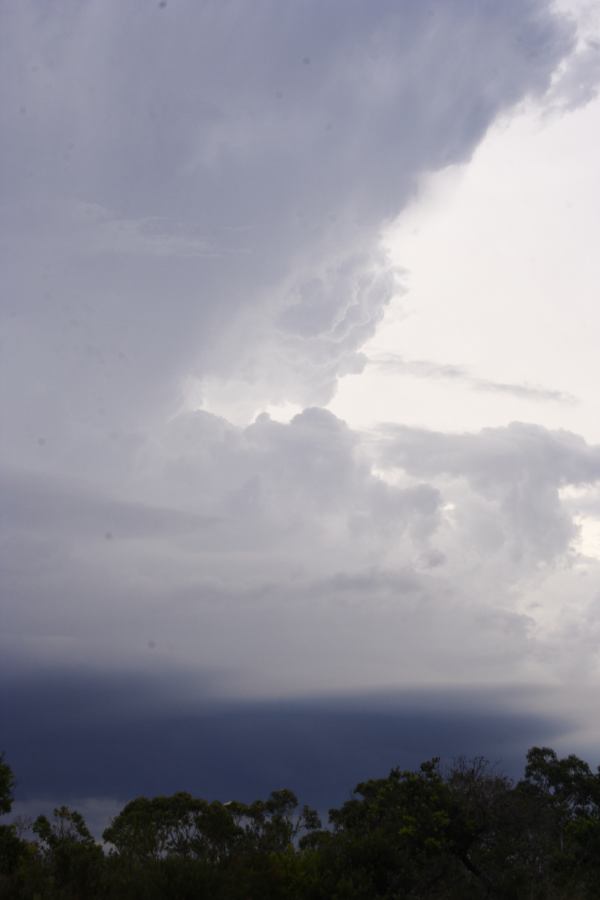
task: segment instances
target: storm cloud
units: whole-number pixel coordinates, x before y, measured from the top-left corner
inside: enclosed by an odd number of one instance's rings
[[[143,678],[113,673],[74,679],[72,673],[58,670],[43,678],[11,679],[3,686],[7,751],[21,762],[19,783],[21,802],[108,796],[120,802],[138,794],[155,795],[186,789],[211,799],[254,799],[282,786],[292,787],[303,799],[324,809],[347,798],[358,780],[387,773],[393,766],[412,767],[433,756],[442,756],[445,765],[477,748],[493,762],[501,757],[506,770],[517,777],[522,771],[524,749],[535,740],[556,741],[569,730],[569,720],[527,708],[537,700],[535,689],[518,697],[496,689],[452,691],[437,689],[277,701],[223,702],[208,698],[202,673],[198,673],[190,690],[190,676],[167,674]]]
[[[599,571],[581,577],[577,514],[564,492],[600,481],[600,449],[576,435],[525,423],[453,434],[394,423],[360,432],[325,409],[340,378],[366,365],[361,349],[405,285],[381,238],[431,173],[468,162],[491,125],[521,102],[553,103],[580,49],[575,24],[539,0],[347,3],[208,2],[45,4],[31,0],[1,10],[0,166],[5,178],[2,226],[0,520],[2,727],[0,738],[18,774],[22,796],[118,796],[180,788],[246,797],[286,783],[318,803],[336,800],[358,779],[429,755],[501,751],[509,762],[529,743],[577,728],[564,711],[536,701],[536,689],[594,672],[594,641],[570,640],[576,628],[595,620]],[[460,368],[455,375],[482,389],[563,401],[561,393],[474,378]],[[274,403],[298,410],[282,423],[264,411]],[[520,685],[532,685],[529,707],[513,701]],[[561,597],[578,584],[577,604],[564,609]]]

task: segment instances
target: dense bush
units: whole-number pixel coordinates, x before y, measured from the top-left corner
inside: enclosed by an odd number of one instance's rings
[[[434,758],[415,771],[392,770],[387,777],[361,782],[347,802],[330,812],[328,828],[323,828],[314,809],[298,807],[297,797],[289,790],[274,791],[268,799],[249,804],[210,802],[185,793],[153,798],[140,797],[127,804],[105,831],[103,846],[93,839],[80,813],[63,806],[55,810],[52,819],[40,815],[31,826],[31,840],[22,839],[13,824],[0,825],[0,898],[8,900],[163,900],[370,900],[377,897],[387,900],[485,900],[538,900],[600,898],[600,774],[574,755],[561,759],[550,748],[533,748],[528,752],[524,778],[516,784],[492,770],[484,760],[459,761],[445,772]],[[14,781],[11,769],[0,756],[0,813],[10,813]]]

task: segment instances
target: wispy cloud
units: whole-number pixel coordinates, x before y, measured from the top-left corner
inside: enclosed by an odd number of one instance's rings
[[[368,365],[375,367],[385,373],[426,379],[441,380],[458,383],[473,389],[486,392],[505,394],[526,400],[572,404],[577,403],[577,398],[566,392],[538,385],[497,381],[476,376],[465,366],[422,360],[409,359],[395,354],[375,354],[368,359]]]

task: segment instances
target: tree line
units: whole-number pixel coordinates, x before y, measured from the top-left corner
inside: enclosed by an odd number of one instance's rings
[[[300,805],[292,790],[276,790],[266,799],[249,803],[208,801],[183,792],[151,798],[141,797],[128,802],[104,831],[102,844],[94,839],[80,813],[63,805],[49,817],[40,814],[24,835],[16,823],[0,824],[0,899],[5,900],[271,900],[484,900],[582,900],[600,897],[600,767],[595,771],[575,754],[561,758],[549,747],[533,747],[527,754],[523,779],[516,782],[499,773],[483,759],[459,760],[445,770],[436,757],[414,770],[392,769],[388,776],[361,782],[341,808],[330,809],[326,827],[315,810]],[[11,768],[0,755],[0,816],[10,813],[15,783]]]

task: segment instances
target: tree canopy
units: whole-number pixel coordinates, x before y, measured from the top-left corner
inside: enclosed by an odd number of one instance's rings
[[[300,804],[291,789],[274,790],[266,799],[250,803],[210,801],[181,792],[169,796],[139,797],[127,803],[104,831],[102,843],[94,838],[80,813],[64,805],[55,809],[52,816],[38,815],[26,836],[18,835],[15,823],[0,825],[0,897],[10,900],[75,900],[79,898],[203,900],[280,900],[443,900],[583,900],[600,897],[600,772],[572,754],[561,759],[550,747],[532,747],[527,755],[523,778],[514,783],[481,758],[457,760],[445,769],[435,757],[414,770],[392,769],[389,775],[360,782],[342,807],[331,809],[324,828],[316,811]],[[0,810],[10,813],[15,782],[11,769],[0,756]]]

